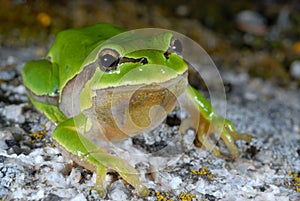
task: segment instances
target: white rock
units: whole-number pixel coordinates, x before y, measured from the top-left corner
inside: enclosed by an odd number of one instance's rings
[[[38,156],[34,157],[34,163],[37,164],[42,164],[44,162],[44,158],[40,155],[36,155]]]
[[[20,85],[14,88],[13,89],[12,91],[19,94],[25,94],[26,92],[26,88],[22,85]]]
[[[290,72],[292,76],[296,78],[300,78],[300,60],[294,60],[296,61],[292,62],[290,69]]]
[[[1,131],[0,129],[0,140],[13,139],[13,136],[11,132],[7,130]]]
[[[15,57],[13,56],[9,56],[7,59],[7,64],[10,65],[14,64],[16,61]]]
[[[4,150],[8,148],[7,144],[3,141],[0,141],[0,150]]]
[[[115,182],[111,185],[111,192],[110,190],[109,195],[110,199],[115,200],[113,201],[128,200],[129,198],[129,194],[130,194],[128,190],[124,185],[124,183],[120,180],[119,180]]]
[[[258,196],[257,195],[254,199],[254,201],[259,201],[272,200],[276,200],[273,193],[263,192],[264,193],[259,193]]]
[[[56,195],[62,198],[67,198],[65,199],[70,200],[72,198],[76,197],[78,194],[78,192],[73,189],[64,187],[65,188],[55,189],[57,190],[53,191],[53,194],[57,194]]]
[[[3,114],[7,119],[12,120],[18,123],[23,123],[25,122],[25,118],[22,114],[22,105],[7,105],[9,106],[5,106],[3,110]]]
[[[36,200],[43,199],[45,195],[45,193],[43,189],[39,189],[39,190],[35,195],[36,197],[35,198]]]
[[[172,189],[176,189],[179,188],[182,182],[182,181],[180,177],[176,177],[172,178],[172,180],[170,181],[170,185]]]
[[[81,171],[77,168],[73,168],[68,178],[67,177],[68,184],[70,181],[71,185],[74,185],[78,184],[81,178]]]
[[[75,197],[72,199],[70,200],[73,201],[86,201],[86,200],[85,196],[81,193],[79,194]]]
[[[22,188],[15,190],[14,190],[11,195],[11,197],[15,198],[16,199],[20,199],[24,198],[24,194],[26,194],[26,190],[24,189],[20,189]]]
[[[265,18],[258,13],[254,11],[250,10],[246,10],[239,12],[236,17],[236,22],[240,30],[253,34],[259,35],[263,35],[266,33],[266,29]]]
[[[47,174],[46,177],[46,178],[51,185],[59,187],[63,187],[66,186],[66,182],[65,179],[60,173],[56,172],[51,172]]]
[[[205,189],[206,185],[207,185],[203,179],[199,179],[196,184],[196,186],[195,190],[200,193],[205,194],[207,193]]]

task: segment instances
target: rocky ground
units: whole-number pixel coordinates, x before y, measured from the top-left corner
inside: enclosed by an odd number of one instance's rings
[[[70,159],[63,156],[54,144],[51,135],[55,125],[35,110],[28,100],[20,73],[26,61],[43,57],[47,52],[57,33],[64,29],[84,26],[101,22],[110,22],[128,30],[149,27],[159,27],[179,32],[191,38],[203,47],[214,60],[218,67],[224,82],[227,95],[226,117],[232,121],[241,133],[247,132],[254,137],[250,143],[237,142],[242,155],[234,161],[225,156],[217,158],[208,150],[199,149],[192,144],[194,132],[190,130],[186,135],[180,135],[178,131],[179,112],[172,113],[165,122],[152,132],[118,143],[116,149],[122,152],[124,157],[141,172],[141,179],[151,192],[149,196],[142,198],[116,174],[110,174],[106,177],[112,184],[105,200],[141,200],[178,201],[215,200],[296,201],[300,200],[300,51],[299,30],[300,18],[298,1],[285,1],[265,0],[252,2],[247,0],[235,1],[190,1],[186,2],[165,0],[161,1],[109,1],[105,0],[91,1],[22,1],[0,0],[0,170],[0,200],[103,200],[93,188],[95,177],[94,173],[72,163]],[[218,112],[224,108],[224,101],[213,99]],[[221,141],[216,144],[226,153],[226,147]],[[200,87],[207,98],[205,87]],[[193,84],[197,85],[197,80],[192,79]]]
[[[300,90],[296,88],[280,88],[258,78],[251,78],[242,71],[238,73],[225,71],[220,73],[227,87],[227,116],[237,127],[237,131],[246,132],[253,136],[251,143],[237,142],[242,153],[241,157],[233,161],[225,157],[216,158],[208,151],[194,147],[191,143],[193,136],[192,130],[182,137],[178,134],[178,126],[165,123],[160,126],[150,134],[145,134],[141,137],[127,140],[119,146],[131,153],[143,154],[146,160],[140,161],[134,158],[130,163],[134,164],[142,174],[141,178],[144,184],[151,189],[151,193],[148,197],[142,198],[138,197],[136,192],[113,174],[108,176],[113,182],[107,196],[106,200],[235,200],[254,200],[258,201],[267,200],[300,200],[299,184],[300,162]],[[102,200],[93,188],[95,177],[93,173],[73,164],[71,160],[63,157],[53,144],[51,133],[55,126],[31,106],[26,96],[24,87],[21,82],[20,73],[25,61],[32,59],[39,48],[30,48],[1,48],[0,53],[0,64],[6,68],[0,72],[0,198],[7,200]],[[158,146],[168,142],[168,146],[163,152],[149,153]],[[218,146],[225,150],[225,146],[220,142]],[[145,175],[150,169],[153,173]]]

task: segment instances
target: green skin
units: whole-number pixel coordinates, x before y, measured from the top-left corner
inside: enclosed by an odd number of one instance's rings
[[[202,146],[213,151],[216,156],[220,155],[220,150],[208,140],[210,133],[218,133],[229,149],[233,159],[240,154],[233,141],[238,140],[250,141],[251,137],[246,134],[238,134],[231,122],[217,115],[211,105],[199,92],[188,85],[186,76],[188,65],[177,52],[169,51],[173,39],[170,33],[160,34],[150,37],[137,37],[140,43],[157,45],[160,49],[145,49],[128,53],[124,51],[127,47],[136,45],[131,41],[117,45],[112,42],[102,43],[106,40],[125,31],[110,24],[98,24],[87,27],[67,30],[59,33],[45,60],[31,61],[26,64],[22,72],[24,84],[28,90],[28,95],[34,106],[51,120],[58,124],[53,134],[53,138],[56,144],[65,153],[70,155],[74,161],[87,168],[96,172],[96,188],[101,195],[105,196],[106,192],[104,185],[106,171],[117,171],[123,179],[134,187],[140,195],[144,196],[148,194],[147,188],[140,182],[138,173],[128,162],[110,154],[106,148],[98,146],[96,140],[118,141],[153,128],[160,124],[166,115],[157,110],[152,110],[152,117],[150,113],[150,107],[159,104],[168,112],[174,110],[177,96],[182,95],[186,101],[181,105],[189,111],[191,118],[183,120],[180,128],[182,132],[191,127],[197,130],[196,145]],[[105,72],[99,68],[99,53],[108,48],[117,51],[120,58],[131,58],[118,64],[115,70]],[[119,129],[120,123],[113,121],[112,108],[112,102],[121,108],[121,114],[116,115],[118,120],[130,117]],[[118,90],[113,97],[107,93],[114,90]],[[141,63],[140,58],[146,58],[148,63]],[[74,82],[75,78],[82,80],[78,85]],[[163,54],[168,51],[168,58]],[[71,101],[75,101],[74,105],[70,106]],[[102,103],[97,107],[97,101]],[[140,90],[135,92],[137,86]],[[131,59],[136,59],[133,63]]]

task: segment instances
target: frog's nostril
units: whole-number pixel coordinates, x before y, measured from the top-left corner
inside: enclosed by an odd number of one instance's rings
[[[141,64],[143,64],[143,65],[148,63],[148,60],[147,59],[143,57],[143,58],[140,59]]]

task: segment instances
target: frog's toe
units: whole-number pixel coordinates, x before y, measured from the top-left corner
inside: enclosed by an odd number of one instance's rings
[[[100,196],[104,198],[106,195],[107,191],[104,185],[107,171],[105,167],[106,166],[100,165],[99,165],[96,170],[96,183],[95,187]]]
[[[217,146],[209,141],[208,136],[206,135],[200,135],[198,134],[194,141],[195,146],[200,147],[204,146],[206,150],[212,151],[215,156],[220,156],[221,154]]]
[[[234,142],[235,139],[233,138],[229,132],[225,129],[224,130],[220,135],[221,139],[223,140],[227,147],[230,151],[232,158],[237,158],[240,154],[240,153],[237,147]]]
[[[139,195],[144,196],[148,195],[148,190],[141,182],[139,178],[139,174],[135,168],[131,166],[128,162],[115,156],[110,155],[110,154],[98,152],[94,152],[96,153],[90,153],[90,154],[99,164],[97,170],[97,177],[96,183],[98,191],[99,191],[105,195],[104,183],[105,181],[106,169],[110,169],[116,171],[122,178],[125,181],[131,185],[138,191]]]
[[[252,140],[252,136],[251,136],[248,134],[244,133],[240,133],[236,132],[234,125],[228,120],[226,119],[224,123],[224,127],[226,131],[227,131],[230,136],[234,141],[239,140],[243,140],[247,142],[250,142]]]
[[[135,188],[140,196],[146,196],[150,193],[149,192],[148,188],[141,184],[137,184],[136,186],[135,184]]]
[[[223,140],[230,151],[231,153],[232,158],[237,158],[240,154],[240,153],[237,147],[234,142],[238,140],[243,140],[247,142],[250,142],[252,138],[250,135],[246,134],[241,134],[237,132],[236,131],[234,126],[230,121],[226,120],[225,120],[223,128],[220,136],[222,140]]]
[[[248,142],[250,142],[252,140],[252,136],[248,135],[250,134],[244,133],[230,132],[231,137],[236,141],[237,140],[242,140]]]
[[[133,186],[140,196],[144,196],[148,195],[148,191],[147,187],[144,186],[141,182],[137,173],[130,172],[124,171],[120,171],[118,172],[123,179],[131,185]]]
[[[221,140],[223,140],[230,152],[232,158],[237,158],[240,154],[238,148],[235,144],[236,139],[237,140],[243,140],[248,142],[251,141],[252,137],[250,135],[246,134],[241,134],[237,133],[233,124],[229,121],[225,119],[220,118],[213,121],[209,121],[204,119],[203,118],[198,127],[197,133],[197,137],[195,141],[195,145],[199,147],[202,146],[209,150],[212,150],[215,156],[219,156],[220,152],[216,145],[212,143],[209,139],[210,135],[214,133],[219,135]]]

